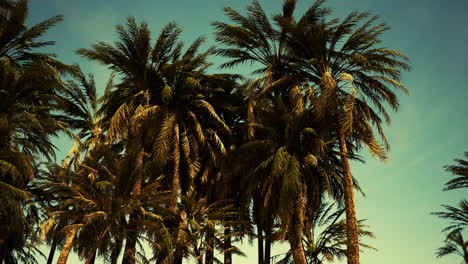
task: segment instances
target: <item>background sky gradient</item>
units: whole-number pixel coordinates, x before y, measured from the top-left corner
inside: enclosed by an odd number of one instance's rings
[[[464,151],[468,151],[467,97],[468,23],[468,1],[404,0],[329,0],[326,5],[334,10],[333,17],[342,18],[353,10],[366,10],[378,15],[393,29],[383,36],[383,45],[409,55],[413,70],[403,75],[403,83],[411,91],[409,96],[400,94],[401,109],[392,115],[393,121],[386,131],[392,147],[387,164],[382,164],[368,156],[366,152],[361,153],[367,160],[366,164],[352,163],[353,172],[366,194],[357,198],[357,208],[358,218],[366,218],[371,231],[378,237],[368,242],[379,251],[366,250],[362,255],[362,264],[391,264],[398,263],[431,264],[435,263],[446,264],[459,263],[459,259],[452,256],[436,259],[434,252],[442,244],[444,236],[440,231],[446,226],[445,222],[429,213],[441,210],[440,204],[457,204],[462,197],[467,197],[466,190],[442,192],[443,185],[450,177],[443,169],[444,165],[453,164],[453,158],[461,158]],[[57,41],[56,46],[47,50],[57,54],[61,61],[69,64],[78,63],[85,71],[96,75],[97,83],[102,89],[110,73],[102,66],[84,60],[74,53],[79,48],[88,48],[97,41],[112,42],[116,40],[115,25],[125,23],[126,16],[134,16],[139,22],[146,21],[155,38],[165,23],[176,21],[184,31],[181,38],[188,42],[201,35],[206,36],[210,45],[214,43],[210,21],[227,21],[223,14],[223,7],[230,6],[243,12],[250,0],[97,0],[32,0],[30,7],[29,25],[39,22],[57,14],[63,14],[65,20],[51,30],[44,39]],[[256,247],[247,245],[242,246],[248,258],[233,260],[237,264],[256,263]],[[261,0],[261,4],[270,15],[281,11],[281,0]],[[58,159],[62,159],[72,144],[60,137],[56,142],[59,149]],[[297,11],[300,15],[311,4],[311,0],[299,0]],[[288,248],[287,244],[274,246],[274,254],[283,252]],[[233,69],[240,73],[250,73],[251,67]],[[81,263],[73,255],[68,263]],[[221,58],[212,58],[213,63],[220,62]]]

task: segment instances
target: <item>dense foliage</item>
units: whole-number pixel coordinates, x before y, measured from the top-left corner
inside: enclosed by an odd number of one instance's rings
[[[400,81],[401,71],[409,69],[406,55],[382,46],[380,37],[389,28],[367,12],[353,12],[342,20],[330,18],[331,10],[317,0],[300,16],[295,15],[296,0],[284,0],[281,12],[269,18],[257,1],[253,1],[245,14],[225,7],[226,22],[218,21],[212,23],[218,47],[204,48],[204,38],[197,38],[188,46],[179,39],[181,28],[170,22],[154,38],[147,24],[128,18],[126,24],[116,26],[119,39],[113,44],[100,42],[76,52],[83,57],[101,64],[113,72],[106,87],[97,87],[92,74],[87,75],[76,65],[70,66],[54,60],[52,55],[34,51],[55,43],[41,40],[41,36],[62,18],[58,16],[30,27],[25,25],[28,8],[28,0],[0,0],[0,263],[36,263],[44,256],[48,262],[66,263],[72,250],[86,263],[180,263],[188,261],[204,264],[233,263],[233,255],[243,255],[237,242],[247,239],[258,242],[258,264],[277,263],[317,264],[345,258],[352,264],[359,263],[359,248],[373,248],[359,241],[360,236],[374,237],[356,216],[354,189],[360,190],[351,172],[349,159],[360,160],[358,153],[364,146],[379,159],[385,159],[389,144],[382,127],[390,122],[387,106],[394,110],[398,109],[398,93],[407,91]],[[61,163],[56,164],[53,140],[62,131],[75,143]],[[210,59],[213,55],[224,57],[224,74],[213,74]],[[272,257],[271,247],[274,242],[289,242],[290,252]],[[235,69],[252,62],[253,73],[248,77],[235,74]],[[451,241],[457,242],[462,224],[456,222],[449,228]],[[465,187],[466,177],[450,181],[446,188]],[[47,256],[36,247],[45,243],[50,249]],[[455,173],[459,167],[448,167]]]

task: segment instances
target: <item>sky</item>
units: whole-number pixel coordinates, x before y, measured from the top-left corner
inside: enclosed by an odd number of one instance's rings
[[[364,150],[362,154],[366,159],[366,164],[352,163],[352,170],[367,196],[357,196],[357,214],[360,219],[366,218],[370,228],[376,235],[376,239],[368,241],[377,251],[367,250],[362,253],[361,263],[391,264],[396,263],[452,264],[461,262],[457,257],[445,257],[437,260],[433,252],[442,244],[444,236],[440,231],[446,226],[445,222],[429,213],[441,210],[440,204],[454,205],[467,196],[466,190],[442,192],[443,184],[451,177],[442,167],[454,163],[453,158],[462,158],[463,152],[468,151],[468,122],[466,122],[468,90],[466,85],[468,53],[466,46],[468,42],[468,1],[464,0],[391,0],[330,0],[325,4],[334,10],[333,17],[342,18],[353,10],[368,11],[380,16],[392,29],[383,36],[383,46],[402,52],[411,58],[412,71],[404,73],[402,82],[410,92],[409,96],[400,94],[400,110],[392,115],[392,124],[385,130],[391,144],[390,158],[386,165],[374,160]],[[133,16],[139,21],[145,21],[155,37],[166,23],[176,21],[184,31],[182,38],[188,42],[199,36],[206,36],[209,44],[214,44],[210,22],[217,21],[227,22],[222,9],[228,5],[242,12],[251,1],[247,0],[89,0],[74,1],[69,0],[31,0],[29,24],[36,23],[58,14],[64,14],[64,20],[46,34],[45,39],[56,41],[56,46],[48,50],[57,54],[61,61],[68,64],[77,63],[87,72],[95,74],[98,86],[103,87],[110,73],[102,66],[85,60],[74,53],[78,48],[88,48],[97,41],[112,42],[116,40],[115,25],[125,23],[126,17]],[[256,247],[246,245],[242,247],[248,258],[235,259],[234,263],[243,264],[256,263]],[[273,14],[281,10],[281,0],[259,0],[267,13]],[[58,139],[59,157],[63,157],[72,144],[64,139]],[[312,4],[311,0],[298,0],[298,14]],[[281,253],[288,249],[287,244],[274,246],[274,253]],[[249,73],[250,67],[234,69],[240,73]],[[79,263],[76,256],[72,256],[69,263]]]

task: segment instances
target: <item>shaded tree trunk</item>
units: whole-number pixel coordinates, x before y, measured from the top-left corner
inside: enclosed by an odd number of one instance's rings
[[[180,169],[180,141],[179,128],[178,124],[175,124],[174,129],[174,135],[173,156],[174,160],[173,171],[173,175],[171,187],[171,190],[174,196],[174,197],[170,203],[169,208],[170,212],[177,213],[177,203],[179,195],[180,179],[179,171]],[[174,264],[181,264],[183,260],[183,247],[179,244],[181,233],[181,228],[183,227],[186,216],[186,212],[181,212],[181,216],[182,222],[178,226],[174,238]]]
[[[174,239],[175,242],[174,247],[174,259],[173,263],[176,264],[182,264],[185,246],[180,244],[182,232],[183,228],[184,229],[187,216],[186,212],[183,209],[180,213],[180,215],[181,221],[177,227],[176,232]]]
[[[357,221],[356,212],[354,190],[354,185],[351,171],[348,157],[348,153],[345,136],[341,128],[340,129],[339,134],[340,152],[340,156],[342,164],[343,169],[345,202],[346,220],[347,246],[347,256],[348,264],[360,264],[359,249]]]
[[[288,240],[290,245],[293,258],[295,264],[307,264],[304,251],[302,242],[303,228],[303,220],[304,216],[303,215],[304,203],[303,198],[299,198],[299,200],[295,202],[294,209],[291,219],[290,229],[288,232]]]
[[[263,264],[264,256],[263,239],[263,229],[261,223],[257,223],[257,234],[258,252],[258,264]]]
[[[57,245],[57,239],[58,238],[54,237],[52,243],[52,245],[50,249],[47,261],[47,264],[52,264],[53,262],[53,260],[55,253]],[[1,264],[1,261],[0,263]]]
[[[207,235],[206,237],[207,241],[205,257],[205,264],[213,264],[214,258],[214,232],[211,228],[207,230]]]
[[[226,226],[224,232],[224,264],[232,264],[232,254],[231,250],[230,250],[232,246],[231,243],[231,237],[230,232],[231,234],[231,228],[228,226]]]
[[[131,213],[129,218],[129,222],[127,227],[127,231],[126,240],[123,258],[122,260],[122,264],[135,264],[136,257],[135,259],[137,239],[139,230],[138,225],[138,220],[139,221],[137,213]],[[142,183],[142,178],[141,171],[143,167],[144,150],[140,149],[136,157],[135,164],[135,169],[140,171],[134,184],[132,192],[133,192],[133,196],[137,196],[141,195]]]
[[[171,190],[174,195],[174,197],[170,203],[169,208],[170,211],[175,213],[177,209],[177,203],[179,191],[180,182],[179,175],[180,159],[180,155],[179,140],[180,142],[179,133],[179,128],[177,124],[174,127],[174,144],[173,155],[174,159],[173,172],[173,176],[171,186]]]
[[[75,239],[78,229],[78,227],[73,227],[72,229],[67,232],[67,236],[66,236],[64,244],[61,251],[58,259],[57,264],[63,264],[67,263],[67,260],[73,244],[73,240]]]
[[[264,264],[269,264],[270,262],[271,255],[272,237],[272,219],[270,218],[266,220],[265,235],[265,249]]]

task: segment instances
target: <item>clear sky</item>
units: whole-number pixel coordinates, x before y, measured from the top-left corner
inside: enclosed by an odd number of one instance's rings
[[[442,192],[442,186],[450,177],[441,167],[453,163],[452,159],[462,157],[463,151],[468,151],[468,134],[467,109],[468,87],[466,86],[468,53],[468,1],[464,0],[352,0],[330,0],[326,4],[334,9],[334,16],[342,18],[352,10],[367,10],[380,16],[393,29],[383,36],[385,46],[405,53],[411,58],[412,71],[404,74],[403,83],[409,88],[410,96],[401,95],[401,107],[398,113],[393,114],[392,124],[386,131],[392,147],[389,162],[384,164],[366,157],[367,164],[353,164],[353,170],[366,194],[365,198],[360,196],[357,200],[358,218],[365,218],[378,239],[367,241],[379,251],[365,251],[362,255],[362,263],[392,264],[397,263],[445,264],[460,263],[456,257],[435,258],[434,251],[442,245],[443,235],[440,231],[446,223],[429,213],[440,209],[440,204],[456,204],[463,197],[467,196],[466,190]],[[57,41],[57,46],[51,49],[65,63],[79,63],[85,71],[94,73],[101,88],[110,73],[101,66],[85,61],[73,52],[79,48],[87,48],[97,41],[111,42],[116,39],[114,26],[125,22],[126,16],[133,16],[139,21],[146,21],[155,37],[163,25],[171,21],[179,23],[184,30],[183,37],[187,41],[204,34],[213,43],[212,28],[209,23],[216,20],[226,21],[221,8],[229,6],[242,11],[250,0],[90,0],[31,0],[29,23],[36,23],[57,14],[64,14],[65,20],[49,32],[45,38]],[[277,13],[281,7],[281,0],[261,0],[261,5],[270,13]],[[255,247],[245,246],[248,257],[234,262],[240,264],[256,263]],[[69,148],[70,143],[57,139],[61,157]],[[298,11],[304,10],[313,1],[299,0]],[[287,245],[274,247],[276,253],[283,252]],[[244,74],[251,69],[235,69]],[[74,256],[69,262],[77,261]]]

